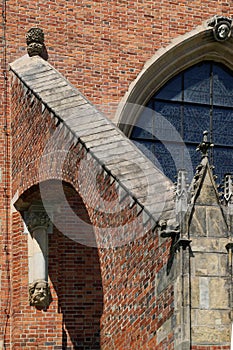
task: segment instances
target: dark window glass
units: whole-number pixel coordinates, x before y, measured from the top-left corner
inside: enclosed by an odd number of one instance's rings
[[[184,142],[193,142],[195,143],[199,141],[197,140],[201,140],[202,134],[204,130],[209,130],[209,109],[207,106],[203,106],[189,104],[184,106],[184,112],[183,110],[184,115],[183,122],[183,138]]]
[[[180,75],[171,80],[159,91],[156,97],[159,99],[171,100],[176,101],[181,101],[182,99],[182,76]]]
[[[192,67],[188,70],[182,74],[184,81],[184,96],[183,101],[201,104],[199,103],[205,104],[209,104],[210,100],[210,67],[208,63],[204,63],[201,65],[199,65]]]
[[[213,101],[214,105],[219,106],[233,107],[233,77],[231,72],[231,74],[222,67],[215,64],[214,66],[213,64]]]
[[[182,72],[173,78],[167,83],[153,96],[145,107],[132,130],[131,138],[147,157],[165,173],[169,177],[173,180],[179,168],[185,168],[189,171],[190,179],[195,171],[195,167],[200,163],[200,156],[196,151],[196,147],[202,139],[202,134],[204,130],[209,130],[210,141],[216,144],[210,155],[210,162],[214,163],[219,180],[222,180],[225,173],[233,172],[233,73],[221,64],[208,61],[196,65]]]

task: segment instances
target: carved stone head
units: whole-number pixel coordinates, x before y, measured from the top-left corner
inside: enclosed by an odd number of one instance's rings
[[[48,58],[46,49],[44,43],[44,34],[42,29],[40,28],[34,27],[30,29],[29,29],[27,33],[26,34],[26,39],[28,55],[31,56],[29,57],[38,55],[40,56],[46,60]]]
[[[221,16],[214,16],[213,18],[208,21],[208,26],[209,26],[213,27],[213,31],[214,37],[217,41],[224,41],[228,39],[232,36],[232,20],[229,18]]]
[[[52,300],[50,289],[48,282],[47,282],[43,280],[38,280],[29,285],[29,301],[31,306],[35,306],[36,308],[46,310],[51,302]]]
[[[220,41],[224,41],[228,39],[231,33],[231,27],[229,23],[225,21],[224,21],[222,22],[221,22],[216,25],[214,33],[215,35],[216,40]]]

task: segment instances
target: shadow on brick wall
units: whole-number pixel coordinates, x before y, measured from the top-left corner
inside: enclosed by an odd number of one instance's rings
[[[74,213],[83,219],[77,227],[73,215],[69,215],[70,210],[66,210],[66,204],[60,203],[60,212],[56,220],[60,228],[59,221],[65,229],[62,233],[55,227],[49,239],[49,275],[58,298],[58,312],[63,314],[63,332],[62,349],[93,349],[91,350],[100,349],[100,321],[103,311],[103,295],[101,273],[99,261],[98,250],[93,247],[88,247],[75,241],[77,230],[84,232],[88,230],[87,234],[95,239],[91,224],[86,225],[89,220],[88,215],[81,199],[75,191],[71,191],[67,197],[68,202]],[[83,223],[83,227],[79,226]]]

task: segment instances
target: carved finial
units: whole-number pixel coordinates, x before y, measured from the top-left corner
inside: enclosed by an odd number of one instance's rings
[[[177,214],[181,214],[186,212],[187,210],[187,205],[188,193],[187,188],[188,186],[186,181],[187,179],[187,171],[183,169],[180,169],[178,172],[177,184],[176,195],[176,210]]]
[[[208,131],[204,131],[203,134],[203,140],[198,146],[196,149],[196,150],[201,152],[202,158],[207,157],[208,157],[208,151],[211,147],[215,146],[210,142],[208,140]]]
[[[222,42],[228,39],[232,36],[232,20],[226,17],[222,16],[218,16],[216,15],[207,22],[208,26],[209,26],[213,27],[213,33],[215,40]]]
[[[230,233],[231,231],[232,233],[233,223],[233,179],[231,174],[225,174],[224,179],[224,196],[223,194],[224,201],[223,203],[225,204],[227,208],[226,212],[227,216],[227,221]],[[231,248],[232,249],[233,244],[231,241]]]
[[[230,174],[225,174],[224,181],[224,198],[227,203],[228,203],[232,202],[233,192],[233,186],[232,175]]]
[[[26,38],[27,48],[28,54],[30,57],[39,55],[40,56],[45,59],[47,59],[47,54],[46,49],[44,43],[44,34],[42,29],[40,28],[34,27],[30,29],[29,29],[27,33],[26,34]]]

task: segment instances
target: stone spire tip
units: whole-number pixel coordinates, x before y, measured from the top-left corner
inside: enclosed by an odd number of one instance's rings
[[[208,140],[208,132],[206,129],[203,133],[203,139],[201,143],[200,143],[196,149],[196,151],[200,151],[202,156],[202,158],[207,157],[208,157],[208,153],[209,149],[213,147],[215,145],[209,141]]]

